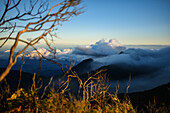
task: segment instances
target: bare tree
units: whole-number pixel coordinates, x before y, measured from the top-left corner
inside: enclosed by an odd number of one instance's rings
[[[82,7],[81,8],[79,4],[80,4],[81,0],[59,0],[59,2],[53,1],[53,5],[51,7],[50,5],[50,1],[46,0],[27,0],[29,1],[21,0],[4,0],[4,9],[1,9],[0,20],[0,33],[5,33],[5,36],[1,37],[0,40],[4,41],[3,42],[0,46],[1,49],[9,40],[13,40],[14,42],[10,49],[9,61],[7,67],[4,72],[0,75],[0,82],[7,76],[13,66],[17,61],[17,59],[23,52],[27,50],[30,46],[34,48],[41,57],[45,58],[35,47],[35,46],[40,40],[44,40],[46,44],[49,48],[50,50],[55,51],[50,45],[49,42],[49,37],[52,38],[56,36],[54,32],[57,28],[58,25],[65,21],[68,21],[70,17],[80,14]],[[39,33],[39,35],[35,37],[34,37],[30,40],[29,41],[23,38],[23,34],[27,34],[29,33]],[[19,51],[15,54],[14,53],[19,42],[25,43],[25,46]],[[48,59],[48,60],[53,62],[52,60]],[[55,63],[59,65],[56,61]],[[14,12],[16,13],[11,13]]]

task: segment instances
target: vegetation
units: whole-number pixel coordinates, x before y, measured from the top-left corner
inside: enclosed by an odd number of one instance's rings
[[[61,84],[58,86],[54,87],[50,85],[52,82],[52,77],[50,80],[48,84],[44,87],[41,86],[43,85],[36,85],[37,80],[35,75],[33,77],[33,82],[32,86],[28,89],[26,90],[22,88],[20,88],[14,92],[10,92],[10,87],[5,81],[2,81],[6,84],[1,87],[0,98],[0,112],[6,112],[4,113],[13,112],[29,112],[27,113],[36,112],[40,112],[44,113],[48,112],[61,113],[137,113],[135,112],[144,113],[168,113],[170,109],[170,108],[164,105],[158,106],[157,106],[156,102],[152,103],[150,101],[150,104],[143,109],[139,111],[138,112],[136,108],[134,108],[130,100],[127,95],[123,98],[119,99],[117,93],[113,94],[111,94],[107,91],[109,87],[108,82],[105,75],[103,75],[98,72],[92,75],[89,75],[89,79],[83,81],[74,73],[68,75],[63,81],[60,78]],[[76,79],[74,80],[77,80],[80,86],[78,92],[76,96],[74,96],[75,94],[70,90],[69,89],[69,84],[68,79],[69,81],[71,76],[73,80],[75,77]],[[43,93],[38,93],[42,91],[39,90],[43,90]]]
[[[33,80],[33,84],[30,89],[26,90],[22,88],[19,89],[13,93],[11,93],[7,84],[3,86],[5,88],[1,91],[0,98],[0,112],[53,112],[59,112],[68,113],[72,112],[79,113],[92,113],[90,112],[97,113],[113,113],[111,112],[120,113],[128,113],[126,112],[134,113],[136,112],[131,103],[128,99],[121,101],[118,99],[117,94],[111,94],[107,92],[108,88],[106,78],[105,80],[105,75],[101,75],[98,71],[96,74],[90,76],[86,81],[82,81],[78,76],[74,74],[67,76],[68,79],[62,84],[56,88],[54,88],[50,87],[47,93],[46,90],[49,85],[50,84],[52,79],[50,81],[48,85],[44,88],[44,92],[42,94],[38,94],[41,88],[41,85],[40,87],[36,87],[35,83],[36,84],[35,76],[34,74]],[[81,84],[80,85],[80,91],[79,96],[74,96],[71,92],[67,91],[68,85],[67,83],[71,76],[75,78],[80,82],[77,83],[83,83]]]

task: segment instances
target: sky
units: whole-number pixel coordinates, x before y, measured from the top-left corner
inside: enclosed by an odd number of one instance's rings
[[[170,45],[170,6],[170,0],[84,0],[82,4],[84,4],[84,13],[73,18],[68,22],[64,23],[62,27],[59,27],[59,30],[57,31],[58,35],[61,39],[58,40],[58,43],[69,44],[91,44],[101,39],[109,40],[110,39],[118,39],[121,44],[130,45],[130,44],[137,45]]]
[[[141,75],[141,78],[132,79],[132,88],[135,87],[134,89],[143,90],[142,88],[155,87],[160,84],[169,82],[170,64],[170,47],[162,49],[151,49],[127,48],[123,45],[170,45],[170,0],[83,0],[82,4],[84,7],[82,14],[72,18],[69,22],[64,22],[62,26],[59,26],[56,32],[58,37],[59,37],[56,41],[56,46],[64,47],[68,48],[61,50],[56,48],[56,56],[54,57],[54,53],[43,47],[39,47],[44,45],[40,43],[37,48],[45,57],[53,59],[53,58],[57,57],[57,62],[64,64],[70,63],[70,60],[76,61],[77,64],[84,60],[88,58],[93,58],[94,61],[90,67],[97,69],[101,67],[99,66],[114,65],[119,67],[126,72],[131,71],[131,70]],[[25,57],[29,57],[32,60],[26,66],[24,71],[29,72],[34,72],[40,64],[35,62],[39,57],[35,50],[34,50]],[[7,62],[6,58],[8,60],[10,51],[8,47],[7,50],[1,51],[0,49],[0,67],[6,67]],[[43,66],[46,73],[54,69],[56,74],[56,66],[48,64],[44,62]],[[34,36],[31,32],[27,34],[25,34],[20,38],[25,38],[25,40],[28,40]],[[66,47],[71,45],[81,45],[71,49]],[[16,62],[19,64],[14,68],[20,69],[17,66],[20,66],[20,62]],[[51,5],[56,3],[51,1],[53,0],[49,0]],[[0,37],[4,35],[6,33],[1,33]],[[10,41],[9,46],[10,47],[12,42]],[[13,12],[10,12],[11,15]],[[87,46],[80,46],[85,45]]]
[[[58,37],[56,40],[55,44],[62,47],[70,45],[88,45],[93,44],[99,40],[103,39],[106,40],[114,39],[118,40],[121,44],[126,45],[170,45],[170,7],[170,0],[82,0],[81,6],[85,7],[81,10],[85,12],[77,16],[72,17],[69,21],[63,23],[62,26],[59,26],[56,32]],[[22,36],[26,39],[33,37],[33,36],[31,33]],[[50,4],[54,5],[56,1],[54,0],[49,0]],[[10,12],[11,15],[14,12]],[[4,34],[0,34],[1,37]]]

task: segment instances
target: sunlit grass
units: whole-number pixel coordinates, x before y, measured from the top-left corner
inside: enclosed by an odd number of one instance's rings
[[[10,113],[11,112],[19,112],[30,113],[34,112],[39,113],[89,113],[138,113],[136,112],[143,113],[147,112],[150,113],[167,113],[170,109],[165,106],[158,107],[155,103],[149,104],[146,108],[139,111],[138,112],[136,108],[134,108],[130,100],[127,96],[124,96],[124,99],[119,99],[117,95],[117,93],[113,94],[111,94],[107,91],[109,87],[109,85],[107,85],[107,80],[104,75],[103,75],[99,73],[95,74],[90,76],[87,80],[92,80],[90,81],[81,81],[83,85],[82,84],[80,93],[76,93],[78,94],[74,97],[71,91],[66,91],[68,85],[65,83],[68,83],[67,80],[57,88],[55,88],[49,87],[49,83],[50,85],[52,79],[50,80],[48,85],[44,88],[43,89],[40,85],[39,87],[34,84],[36,84],[35,75],[33,78],[33,83],[31,87],[30,85],[30,88],[26,90],[22,88],[19,89],[12,93],[9,88],[8,84],[4,85],[1,88],[0,99],[0,112]],[[42,89],[44,92],[41,94],[37,93]],[[76,75],[78,81],[82,80]],[[72,76],[71,74],[70,76],[75,77],[74,72]],[[46,92],[47,88],[48,86],[48,92],[47,90]],[[94,78],[91,77],[96,77]],[[61,88],[62,85],[62,90]]]

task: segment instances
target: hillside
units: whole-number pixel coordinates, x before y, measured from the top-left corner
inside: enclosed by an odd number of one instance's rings
[[[127,95],[130,99],[134,107],[138,109],[138,110],[143,109],[145,109],[149,104],[150,101],[153,105],[154,99],[158,107],[159,106],[163,104],[164,104],[169,107],[170,107],[170,83],[166,84],[165,84],[147,91],[131,93],[127,94]],[[19,77],[20,72],[15,70],[11,70],[10,74],[8,75],[6,79],[8,84],[9,84],[12,91],[14,91],[16,90],[18,85]],[[33,75],[29,73],[22,72],[21,82],[20,87],[26,89],[30,87],[32,83],[32,79]],[[50,78],[51,77],[41,77],[45,86],[48,82]],[[123,99],[125,95],[126,94],[118,94],[118,97],[121,99]],[[2,72],[3,69],[2,68],[0,72]],[[39,79],[37,78],[36,78],[37,80]],[[56,79],[55,77],[54,79]]]

